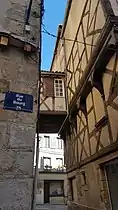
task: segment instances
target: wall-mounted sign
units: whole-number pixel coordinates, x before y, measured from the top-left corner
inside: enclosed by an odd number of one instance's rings
[[[13,92],[7,92],[5,96],[4,107],[4,109],[19,111],[28,112],[33,112],[33,96],[28,94],[19,93]]]

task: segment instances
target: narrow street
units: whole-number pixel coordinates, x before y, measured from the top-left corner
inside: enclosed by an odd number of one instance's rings
[[[0,210],[118,210],[118,0],[4,0],[0,0],[0,11]]]
[[[67,210],[67,206],[65,205],[56,205],[47,204],[43,205],[37,205],[37,206],[36,210]]]

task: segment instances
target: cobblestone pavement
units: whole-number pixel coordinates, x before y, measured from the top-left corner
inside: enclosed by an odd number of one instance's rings
[[[43,205],[37,205],[37,206],[36,210],[67,210],[67,206],[65,205],[56,205],[47,204]]]

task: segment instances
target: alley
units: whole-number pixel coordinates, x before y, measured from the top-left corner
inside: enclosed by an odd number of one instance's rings
[[[47,204],[43,205],[37,205],[37,206],[36,210],[67,210],[67,206],[65,205],[56,205]]]

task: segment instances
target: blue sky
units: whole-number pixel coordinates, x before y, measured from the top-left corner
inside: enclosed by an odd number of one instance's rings
[[[63,23],[65,11],[67,0],[44,0],[44,10],[45,8],[44,18],[43,22],[47,30],[48,31],[53,34],[57,34],[58,24],[62,24]],[[56,39],[48,35],[43,33],[42,54],[42,70],[49,70],[50,68],[51,63],[54,49],[55,45]]]

